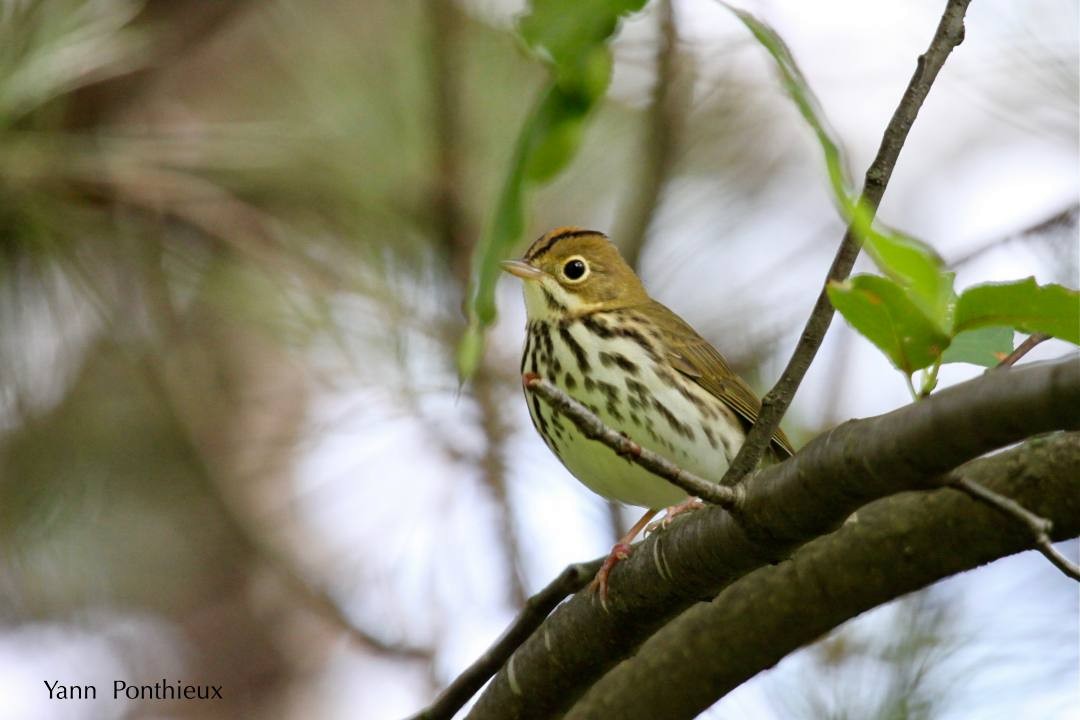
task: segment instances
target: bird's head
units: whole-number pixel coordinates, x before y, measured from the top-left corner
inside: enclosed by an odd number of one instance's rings
[[[533,243],[521,259],[502,262],[502,269],[526,281],[524,285],[527,314],[530,319],[556,320],[648,302],[648,295],[639,279],[608,238],[600,232],[574,227],[561,227],[548,232]]]

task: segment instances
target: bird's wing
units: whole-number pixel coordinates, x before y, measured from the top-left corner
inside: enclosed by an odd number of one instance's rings
[[[665,329],[663,337],[669,360],[674,368],[690,378],[729,407],[747,422],[747,427],[755,422],[760,412],[761,404],[753,390],[737,375],[733,372],[721,354],[678,315],[660,303],[654,301],[635,307],[634,310]],[[783,457],[792,455],[794,451],[789,440],[781,429],[777,428],[772,438],[773,444]]]

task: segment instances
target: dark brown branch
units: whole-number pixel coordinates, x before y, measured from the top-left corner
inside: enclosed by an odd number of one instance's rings
[[[1035,541],[1035,548],[1068,577],[1080,582],[1080,568],[1072,563],[1053,547],[1051,535],[1053,524],[1050,520],[1033,513],[1011,498],[999,494],[981,485],[968,477],[960,476],[950,481],[950,486],[1018,521],[1028,529]]]
[[[625,435],[608,428],[599,418],[586,407],[563,392],[549,381],[530,373],[523,378],[526,389],[538,395],[550,406],[571,420],[586,437],[603,443],[614,450],[617,454],[667,480],[692,496],[733,511],[737,510],[744,492],[741,487],[729,488],[708,481],[676,465],[657,453],[642,447]]]
[[[496,643],[454,680],[430,706],[413,716],[411,720],[449,720],[507,660],[516,648],[522,644],[564,598],[582,589],[596,574],[604,559],[597,559],[590,562],[570,565],[545,588],[527,600],[523,609]]]
[[[755,569],[788,556],[801,545],[840,526],[851,513],[871,501],[907,490],[939,487],[941,476],[977,456],[1045,431],[1080,429],[1080,363],[1070,360],[1022,365],[1006,373],[989,373],[882,416],[850,421],[815,439],[790,460],[761,470],[746,489],[737,520],[720,508],[709,507],[681,518],[664,532],[652,535],[611,573],[609,602],[603,608],[592,593],[580,592],[558,608],[512,656],[514,677],[504,665],[473,709],[469,718],[541,718],[565,712],[597,679],[630,654],[660,626],[698,600],[714,597],[720,590]]]
[[[1040,333],[1035,333],[1026,338],[1015,350],[1003,359],[996,367],[999,368],[1007,368],[1012,366],[1035,347],[1045,341],[1051,339],[1052,336]]]
[[[801,548],[788,562],[761,568],[725,589],[713,601],[692,608],[651,637],[632,658],[610,672],[567,714],[566,718],[618,718],[624,720],[692,718],[745,681],[780,661],[783,657],[862,612],[957,573],[1032,547],[1031,535],[1021,526],[1003,525],[998,512],[944,487],[928,493],[901,494],[860,509],[858,520]],[[962,469],[963,477],[1030,506],[1054,521],[1054,539],[1061,540],[1080,534],[1080,434],[1062,434],[972,462]]]
[[[793,353],[779,380],[764,398],[759,416],[740,451],[729,467],[722,481],[723,485],[733,485],[756,467],[792,400],[823,340],[835,312],[825,290],[830,282],[843,280],[849,275],[861,248],[852,223],[847,229],[810,316]],[[918,58],[917,67],[886,129],[877,154],[866,173],[864,186],[858,203],[869,210],[871,219],[881,200],[909,131],[938,73],[952,50],[962,42],[964,35],[964,16],[970,0],[949,0],[940,22],[926,52]]]

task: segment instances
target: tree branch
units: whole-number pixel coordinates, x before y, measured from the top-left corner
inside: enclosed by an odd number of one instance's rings
[[[826,292],[829,282],[843,280],[849,275],[860,249],[853,222],[847,229],[812,311],[794,351],[779,380],[764,398],[759,416],[742,447],[725,474],[721,484],[733,485],[757,466],[820,346],[835,313]],[[962,42],[964,35],[964,16],[970,0],[949,0],[940,22],[926,52],[918,58],[917,67],[886,129],[876,157],[867,171],[859,204],[868,209],[871,220],[881,200],[909,131],[938,73],[952,50]]]
[[[1055,230],[1075,227],[1080,217],[1080,203],[1074,203],[1033,225],[990,240],[974,248],[959,256],[949,263],[949,268],[955,268],[968,263],[990,251],[1005,244],[1015,241],[1033,237],[1043,236]]]
[[[573,564],[567,567],[545,588],[528,599],[519,615],[492,647],[473,663],[446,688],[430,706],[413,716],[410,720],[449,720],[483,685],[511,655],[514,650],[522,644],[565,597],[582,589],[597,574],[603,559],[597,559],[589,562]]]
[[[627,263],[636,270],[640,270],[640,255],[646,243],[649,229],[674,162],[686,107],[691,98],[691,93],[676,82],[679,38],[677,22],[672,0],[662,0],[658,5],[660,32],[660,39],[655,58],[656,77],[651,101],[646,113],[645,141],[641,149],[640,180],[622,207],[618,217],[624,218],[615,235],[622,254]]]
[[[947,488],[931,492],[899,495],[873,504],[859,511],[859,520],[804,546],[788,562],[760,569],[728,587],[711,602],[694,607],[650,638],[629,661],[623,663],[598,682],[565,717],[634,720],[645,718],[692,718],[753,675],[776,664],[781,658],[864,611],[959,572],[1032,547],[1032,540],[1024,528],[1003,526],[997,512]],[[1080,531],[1080,434],[1073,433],[1035,442],[970,463],[962,469],[962,478],[1012,497],[1054,521],[1054,539],[1074,538]]]
[[[850,421],[815,439],[789,461],[763,469],[748,487],[737,520],[720,508],[709,507],[681,518],[666,531],[650,537],[611,574],[611,593],[605,610],[590,592],[580,592],[557,609],[531,638],[517,649],[473,708],[470,718],[545,717],[565,711],[603,674],[633,651],[661,625],[697,600],[714,597],[719,590],[758,567],[785,558],[801,545],[840,526],[851,513],[868,502],[906,490],[937,487],[941,475],[982,454],[1045,431],[1080,429],[1080,364],[1071,359],[1026,365],[1004,373],[989,373],[882,416]]]
[[[1026,338],[1015,350],[999,362],[996,368],[1007,368],[1012,366],[1035,347],[1045,341],[1051,339],[1052,336],[1041,333],[1035,333]]]
[[[981,485],[974,480],[961,475],[951,480],[950,486],[1018,521],[1028,529],[1035,541],[1035,548],[1068,577],[1080,582],[1080,568],[1072,563],[1053,547],[1051,537],[1054,525],[1052,521],[1033,513],[1011,498],[999,494]]]
[[[551,382],[528,372],[523,379],[525,389],[540,396],[551,407],[571,420],[574,424],[587,438],[601,442],[614,450],[617,454],[665,479],[691,495],[732,511],[736,511],[744,491],[741,487],[728,488],[706,480],[676,465],[657,453],[642,447],[627,436],[609,428],[593,413],[583,405],[563,392]]]

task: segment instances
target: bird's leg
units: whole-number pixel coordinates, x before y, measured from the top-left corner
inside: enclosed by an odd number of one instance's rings
[[[617,563],[628,558],[632,550],[631,545],[634,539],[660,510],[651,509],[647,511],[613,547],[590,585],[590,589],[598,593],[602,603],[606,603],[608,591],[608,576]]]
[[[681,503],[668,507],[662,520],[650,523],[645,530],[646,534],[650,534],[658,530],[667,528],[671,523],[674,518],[681,514],[699,509],[705,505],[703,501],[695,497],[691,497]]]

